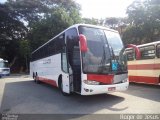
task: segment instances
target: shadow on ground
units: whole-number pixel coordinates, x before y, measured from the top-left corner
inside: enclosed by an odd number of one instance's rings
[[[123,92],[124,93],[135,96],[151,100],[155,101],[160,102],[160,86],[158,85],[141,84],[139,83],[130,83],[129,88],[128,90]]]

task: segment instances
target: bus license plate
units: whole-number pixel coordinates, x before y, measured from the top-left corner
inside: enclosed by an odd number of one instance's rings
[[[115,91],[116,89],[116,87],[110,87],[109,86],[108,91]]]

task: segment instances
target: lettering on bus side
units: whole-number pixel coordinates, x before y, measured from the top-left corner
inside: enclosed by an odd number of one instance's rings
[[[46,59],[48,60],[44,60],[43,63],[44,64],[50,64],[51,63],[51,59]]]

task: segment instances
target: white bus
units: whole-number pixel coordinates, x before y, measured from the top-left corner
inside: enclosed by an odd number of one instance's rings
[[[8,63],[8,61],[1,58],[0,59],[0,79],[2,76],[6,76],[10,75],[10,69]]]
[[[124,47],[121,39],[118,32],[114,30],[107,28],[93,25],[81,24],[77,24],[70,27],[62,32],[34,51],[32,52],[32,56],[30,64],[30,75],[32,75],[34,80],[36,83],[43,82],[59,87],[63,94],[67,95],[73,92],[83,95],[87,95],[100,94],[117,91],[124,91],[128,89],[129,82],[128,82],[127,59],[124,53]]]

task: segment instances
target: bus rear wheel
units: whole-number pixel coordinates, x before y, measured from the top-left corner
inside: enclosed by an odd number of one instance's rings
[[[40,80],[38,80],[38,76],[37,71],[35,75],[34,74],[34,79],[35,83],[40,84]]]
[[[33,73],[33,77],[32,75],[34,82],[36,82],[36,78],[35,73]]]

